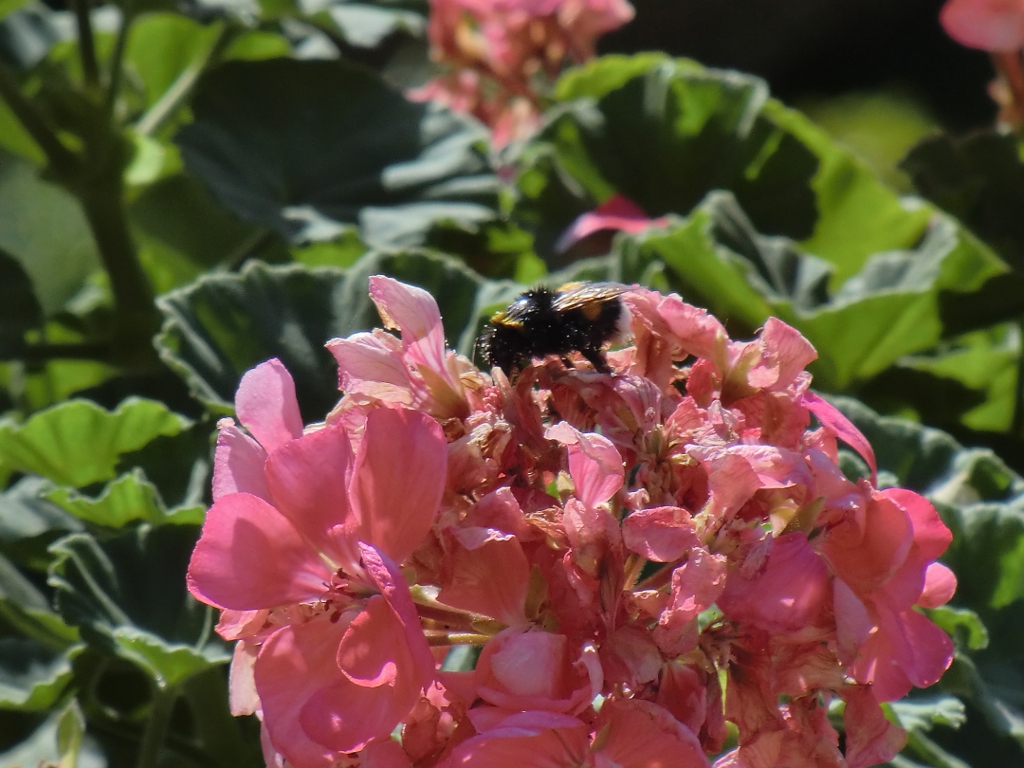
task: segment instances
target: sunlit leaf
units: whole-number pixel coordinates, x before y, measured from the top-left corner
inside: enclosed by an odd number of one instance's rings
[[[108,411],[87,400],[71,400],[37,414],[23,424],[16,424],[8,420],[0,421],[0,467],[43,475],[58,483],[79,487],[113,477],[119,454],[140,448],[158,435],[175,435],[189,425],[188,420],[171,412],[163,403],[130,397],[114,411]]]

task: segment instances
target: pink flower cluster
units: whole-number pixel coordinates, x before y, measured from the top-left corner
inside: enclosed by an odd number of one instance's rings
[[[635,12],[627,0],[432,0],[428,32],[433,58],[447,67],[449,72],[409,95],[418,100],[435,99],[458,111],[472,114],[494,130],[494,143],[498,146],[523,137],[534,129],[539,118],[538,92],[547,88],[560,73],[567,60],[581,62],[593,56],[597,38],[629,21]]]
[[[945,604],[955,589],[954,575],[936,560],[951,538],[930,502],[910,491],[848,480],[837,466],[837,440],[854,448],[875,472],[874,456],[866,440],[835,408],[808,390],[813,349],[794,329],[773,318],[752,342],[732,342],[717,319],[674,296],[634,287],[621,297],[630,314],[633,344],[607,354],[612,374],[599,373],[581,358],[536,360],[511,382],[498,368],[489,374],[445,348],[439,308],[424,290],[374,276],[369,289],[387,328],[331,341],[344,396],[323,423],[303,427],[290,374],[274,359],[245,375],[236,397],[237,418],[222,422],[215,457],[214,500],[189,567],[189,589],[197,598],[223,610],[217,632],[236,643],[231,672],[231,710],[260,715],[268,765],[301,768],[559,767],[686,768],[715,764],[716,768],[857,768],[887,761],[902,747],[906,733],[885,718],[879,705],[936,682],[952,660],[951,639],[918,610]],[[471,670],[453,671],[442,664],[463,649],[480,651]],[[844,747],[828,713],[843,706]]]

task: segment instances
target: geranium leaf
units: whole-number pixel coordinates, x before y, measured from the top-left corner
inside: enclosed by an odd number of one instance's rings
[[[157,436],[177,434],[190,424],[188,420],[171,412],[162,403],[130,397],[114,411],[108,411],[87,400],[71,400],[36,414],[23,424],[16,424],[8,420],[0,421],[0,469],[37,473],[58,483],[77,487],[113,478],[119,454],[140,448]]]
[[[72,679],[70,658],[67,654],[47,647],[33,640],[10,638],[2,638],[0,642],[0,709],[11,709],[27,711],[45,711],[52,708],[66,690]]]
[[[411,103],[367,70],[341,62],[283,59],[228,63],[204,77],[191,104],[196,121],[181,130],[176,139],[187,167],[207,184],[218,201],[243,220],[264,224],[293,242],[333,238],[342,223],[358,223],[364,227],[364,239],[373,244],[417,244],[434,219],[479,220],[496,205],[496,181],[478,144],[484,139],[480,128],[465,119],[427,105]]]
[[[166,319],[157,343],[164,360],[186,380],[195,395],[215,412],[229,414],[239,380],[247,369],[274,356],[280,359],[295,378],[300,407],[307,421],[321,420],[339,399],[336,365],[323,346],[327,340],[382,325],[379,317],[367,294],[367,281],[371,274],[386,274],[425,288],[438,298],[448,342],[464,352],[472,352],[480,309],[492,301],[487,283],[454,260],[418,253],[372,253],[348,269],[306,268],[294,265],[275,268],[252,262],[238,275],[209,275],[184,289],[167,294],[158,301]]]
[[[56,589],[58,610],[71,623],[82,628],[84,639],[140,666],[161,685],[176,685],[186,678],[228,658],[223,645],[211,638],[211,609],[196,602],[185,590],[185,571],[198,531],[194,526],[162,526],[155,528],[144,524],[135,529],[100,541],[87,534],[72,534],[52,545],[57,558],[50,570],[49,583]]]

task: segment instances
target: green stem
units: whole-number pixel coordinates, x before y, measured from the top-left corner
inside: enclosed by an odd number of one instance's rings
[[[99,87],[99,67],[95,47],[95,41],[91,21],[89,0],[71,0],[76,20],[78,37],[78,47],[85,83],[89,90],[97,91]]]
[[[153,768],[157,766],[158,754],[164,740],[177,695],[177,690],[159,687],[155,692],[139,751],[137,768]]]
[[[116,105],[123,77],[123,62],[128,38],[135,14],[135,0],[128,0],[124,5],[122,21],[111,57],[109,68],[109,76],[104,111],[108,118],[112,118]]]
[[[137,122],[135,128],[138,133],[144,136],[152,135],[169,117],[175,113],[192,91],[199,78],[209,65],[217,61],[235,34],[235,29],[232,25],[225,23],[216,39],[204,57],[184,69],[164,93]]]
[[[114,168],[87,188],[80,191],[80,199],[111,286],[119,319],[120,342],[134,348],[136,341],[142,345],[135,349],[148,348],[151,335],[156,331],[156,317],[153,290],[139,260],[137,251],[129,230],[123,200],[123,191],[119,168]]]
[[[0,96],[8,105],[14,115],[45,154],[49,163],[60,173],[67,172],[79,164],[77,156],[61,142],[43,114],[22,92],[17,82],[4,66],[0,63]]]

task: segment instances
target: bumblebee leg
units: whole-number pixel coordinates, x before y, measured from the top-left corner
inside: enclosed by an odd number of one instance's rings
[[[591,363],[598,372],[603,373],[612,373],[603,355],[599,349],[579,349],[580,353]]]

